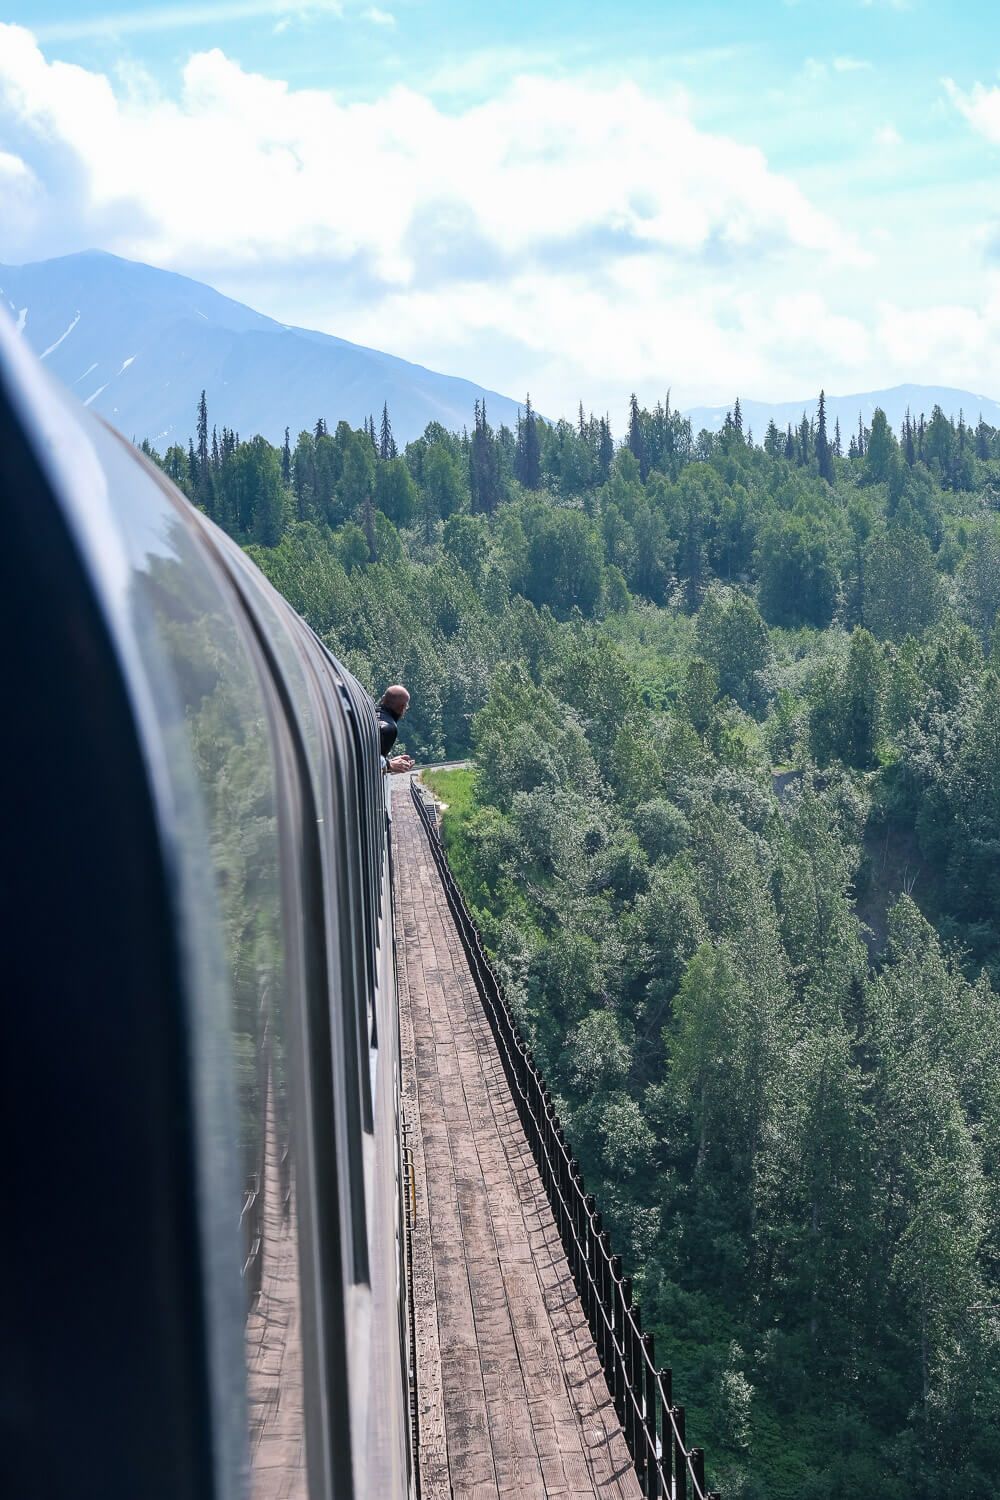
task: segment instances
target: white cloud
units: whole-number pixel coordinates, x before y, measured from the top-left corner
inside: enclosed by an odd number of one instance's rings
[[[897,148],[903,144],[903,137],[895,126],[891,124],[886,124],[876,130],[874,137],[874,142],[879,148],[891,150]]]
[[[427,94],[399,87],[368,103],[343,103],[334,94],[248,73],[217,49],[191,56],[176,88],[165,92],[146,77],[110,77],[47,58],[24,28],[0,26],[0,259],[30,258],[93,245],[200,276],[287,322],[299,321],[515,392],[530,388],[540,410],[554,415],[584,400],[617,409],[633,387],[649,398],[671,385],[693,402],[740,390],[764,398],[934,376],[932,354],[964,383],[990,366],[1000,320],[944,310],[927,350],[911,339],[929,320],[887,310],[873,325],[856,278],[867,262],[855,239],[752,146],[697,127],[684,95],[663,98],[634,85],[524,75],[498,86],[486,101],[442,110]],[[15,178],[21,185],[17,214],[6,212]]]
[[[19,237],[29,233],[37,213],[43,190],[33,171],[19,155],[0,149],[0,215],[9,235],[15,243]]]
[[[910,310],[886,301],[879,306],[876,319],[876,337],[895,369],[915,371],[914,379],[974,388],[987,382],[976,381],[970,372],[994,369],[994,352],[1000,339],[1000,278],[988,272],[982,290],[982,305],[975,308],[955,303],[923,307],[918,318]]]
[[[803,75],[809,81],[826,80],[831,73],[845,75],[873,70],[873,64],[869,61],[849,55],[838,55],[827,61],[810,56],[806,60],[803,66]]]
[[[955,106],[977,132],[993,144],[1000,145],[1000,86],[987,87],[977,82],[969,93],[961,90],[952,79],[946,78],[943,85]]]
[[[362,12],[362,19],[366,20],[375,25],[385,27],[394,27],[396,23],[395,16],[391,13],[374,6],[370,6]]]
[[[286,23],[292,17],[319,14],[341,15],[343,11],[341,0],[204,0],[204,2],[151,7],[42,24],[33,30],[40,42],[85,40],[92,38],[173,30],[273,16],[282,17]]]
[[[839,262],[859,258],[856,245],[791,182],[771,170],[760,150],[699,130],[680,109],[627,84],[611,88],[535,78],[518,78],[501,96],[458,113],[441,113],[427,97],[400,87],[371,104],[341,104],[331,92],[299,89],[243,70],[217,49],[190,57],[178,98],[116,87],[105,75],[45,58],[27,30],[0,26],[0,122],[13,119],[43,182],[51,159],[73,155],[90,220],[132,207],[131,229],[109,246],[173,265],[214,259],[257,264],[293,257],[363,262],[367,278],[393,287],[449,278],[478,260],[507,276],[537,260],[602,263],[618,255],[658,254],[680,259],[803,252]]]
[[[7,186],[18,184],[25,186],[29,183],[34,181],[34,176],[23,160],[12,153],[0,150],[0,180]]]

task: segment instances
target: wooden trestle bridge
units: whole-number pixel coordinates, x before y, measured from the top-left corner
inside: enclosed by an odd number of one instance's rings
[[[524,1047],[514,1062],[487,990],[467,914],[447,871],[433,824],[415,790],[400,777],[393,795],[393,848],[404,1105],[413,1175],[412,1268],[415,1325],[419,1483],[423,1500],[600,1496],[610,1500],[640,1500],[644,1496],[706,1497],[703,1454],[683,1446],[683,1411],[670,1404],[669,1373],[651,1365],[652,1342],[630,1310],[630,1287],[577,1180],[575,1163],[553,1172],[525,1087],[538,1080]]]
[[[638,1497],[642,1494],[538,1171],[518,1115],[424,829],[405,785],[393,796],[393,840],[405,1111],[413,1153],[416,1205],[413,1226],[413,1274],[418,1360],[420,1490],[422,1497],[554,1497]]]

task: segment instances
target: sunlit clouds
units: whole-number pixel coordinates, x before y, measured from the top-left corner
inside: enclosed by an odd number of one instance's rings
[[[361,102],[250,71],[218,47],[191,53],[166,85],[134,66],[111,73],[54,60],[27,29],[0,25],[0,260],[33,259],[94,246],[200,277],[284,321],[300,322],[519,394],[529,387],[541,411],[572,412],[577,399],[620,409],[633,386],[650,399],[672,385],[694,401],[743,391],[763,398],[807,393],[819,379],[832,388],[945,376],[934,359],[967,382],[995,329],[988,287],[977,310],[927,309],[919,322],[923,343],[903,338],[884,297],[864,303],[851,293],[858,276],[877,274],[888,249],[879,223],[863,235],[771,162],[754,143],[702,127],[687,95],[620,80],[523,74],[503,80],[480,100],[450,109],[426,92],[398,83]],[[950,99],[978,132],[1000,142],[1000,89],[950,87]],[[833,59],[826,76],[864,75],[868,61],[849,53]],[[903,143],[895,124],[885,123],[872,142],[881,153],[899,153]],[[374,7],[354,13],[377,28],[392,29],[393,14]],[[302,6],[258,6],[280,20]]]

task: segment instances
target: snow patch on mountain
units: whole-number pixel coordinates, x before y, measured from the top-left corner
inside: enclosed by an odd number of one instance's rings
[[[81,315],[78,309],[69,325],[60,336],[41,353],[40,358],[44,360],[57,349],[73,331],[79,323]]]

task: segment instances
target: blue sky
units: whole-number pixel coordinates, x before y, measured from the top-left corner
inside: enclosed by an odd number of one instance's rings
[[[0,0],[0,187],[0,260],[24,260],[96,245],[193,274],[279,318],[329,330],[517,394],[529,387],[540,410],[621,407],[633,387],[649,400],[670,386],[681,401],[800,398],[821,384],[839,393],[913,379],[1000,394],[1000,26],[984,0],[797,0],[712,0],[596,7],[385,0],[382,4],[237,0],[140,5],[126,1]]]

